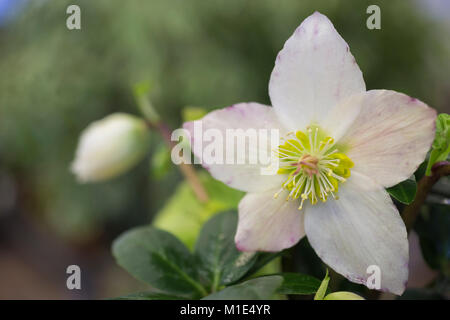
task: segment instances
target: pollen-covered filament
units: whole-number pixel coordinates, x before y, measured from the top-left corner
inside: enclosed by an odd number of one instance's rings
[[[334,139],[323,134],[319,127],[308,127],[306,133],[299,131],[289,133],[276,151],[280,160],[280,166],[277,173],[287,175],[287,179],[282,185],[281,190],[274,195],[275,199],[284,189],[289,191],[286,201],[290,199],[300,199],[299,211],[302,209],[304,201],[309,199],[312,205],[317,203],[319,199],[325,202],[330,194],[336,199],[339,184],[345,182],[350,175],[350,170],[353,166],[353,162],[344,154],[339,152],[334,143]]]

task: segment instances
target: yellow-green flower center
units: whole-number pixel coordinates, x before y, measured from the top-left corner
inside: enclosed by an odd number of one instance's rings
[[[300,211],[305,200],[309,199],[312,205],[317,203],[319,199],[325,202],[330,194],[336,199],[339,184],[345,182],[350,175],[350,169],[354,164],[345,154],[341,153],[335,145],[332,137],[326,136],[320,128],[316,126],[312,126],[307,128],[306,134],[301,131],[292,132],[288,134],[283,143],[278,147],[277,152],[280,162],[280,166],[277,173],[288,176],[287,177],[280,190],[274,195],[275,199],[283,190],[291,191],[285,200],[301,198],[299,209]]]

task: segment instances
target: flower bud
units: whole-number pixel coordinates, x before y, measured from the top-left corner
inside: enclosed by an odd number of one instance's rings
[[[134,116],[123,113],[114,113],[98,121],[91,123],[81,134],[76,152],[75,159],[71,167],[72,172],[76,175],[79,182],[94,182],[106,180],[112,178],[121,174],[128,170],[143,158],[148,148],[148,131],[144,120]]]
[[[325,296],[324,300],[365,300],[364,298],[352,292],[340,291],[341,292],[337,292],[331,293],[326,296]]]

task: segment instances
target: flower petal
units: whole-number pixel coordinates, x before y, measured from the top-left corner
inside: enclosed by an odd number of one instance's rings
[[[283,49],[278,54],[269,85],[269,94],[273,105],[281,120],[292,130],[302,130],[313,121],[319,124],[329,111],[341,101],[354,94],[365,92],[365,85],[362,74],[344,39],[338,34],[330,20],[325,16],[317,12],[304,20],[294,33],[286,42]]]
[[[434,139],[436,112],[421,101],[395,91],[383,90],[372,90],[361,95],[357,98],[352,99],[353,103],[347,104],[345,112],[342,108],[342,117],[346,114],[353,119],[356,111],[357,116],[339,143],[348,146],[349,150],[347,154],[355,165],[353,169],[371,178],[377,183],[385,187],[390,187],[410,177],[424,159]],[[334,121],[339,122],[338,118]]]
[[[262,192],[280,186],[285,178],[275,172],[271,175],[262,174],[261,170],[268,165],[272,151],[279,143],[279,139],[276,139],[276,146],[271,146],[271,129],[276,130],[281,138],[287,132],[279,121],[272,107],[267,106],[256,103],[242,103],[211,112],[201,119],[201,135],[196,135],[194,122],[187,122],[182,126],[190,133],[192,149],[197,158],[202,158],[202,164],[211,174],[215,179],[219,180],[236,189],[249,192]],[[208,131],[220,135],[222,140],[221,150],[223,154],[220,158],[220,163],[212,163],[205,158],[206,150],[211,143],[203,141]],[[245,131],[249,129],[257,133],[258,140],[257,145],[252,145],[246,137],[245,144],[245,151],[239,156],[241,150],[238,146],[237,138],[227,139],[227,130],[240,129],[245,130],[240,137],[244,137]],[[226,156],[229,151],[226,145],[234,140],[234,164],[226,164]],[[267,129],[267,136],[261,133],[260,129]],[[264,154],[268,155],[267,162],[260,156]],[[252,158],[258,160],[252,162]]]
[[[305,229],[309,242],[323,261],[336,271],[352,281],[358,283],[366,284],[368,278],[372,274],[366,269],[372,265],[379,266],[381,274],[381,290],[399,294],[403,293],[408,277],[408,245],[406,228],[398,212],[386,191],[367,177],[353,172],[351,177],[339,190],[339,200],[332,200],[313,206],[307,207],[305,214]]]
[[[294,245],[304,236],[303,217],[303,213],[297,209],[299,204],[297,201],[286,201],[288,192],[281,193],[275,200],[273,196],[278,190],[274,189],[263,193],[250,193],[245,196],[239,204],[239,219],[237,231],[235,238],[237,248],[242,251],[280,251]]]

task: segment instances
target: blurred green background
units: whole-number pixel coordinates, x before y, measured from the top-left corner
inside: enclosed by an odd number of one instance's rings
[[[338,31],[348,43],[363,73],[368,89],[385,88],[403,92],[420,99],[441,112],[450,112],[450,3],[446,1],[384,1],[214,0],[96,0],[0,1],[0,298],[101,298],[121,295],[143,287],[116,266],[109,253],[111,241],[119,234],[130,227],[151,222],[157,211],[183,210],[170,199],[182,177],[173,167],[162,174],[155,174],[154,154],[158,152],[161,138],[153,133],[151,155],[128,174],[106,183],[79,185],[69,170],[80,132],[91,122],[117,111],[139,114],[131,91],[133,83],[151,81],[151,99],[164,120],[171,128],[181,127],[184,106],[199,106],[210,110],[243,101],[253,101],[270,104],[267,87],[276,54],[303,19],[317,10],[329,17]],[[439,184],[422,217],[418,229],[426,259],[439,273],[439,281],[419,294],[443,296],[448,293],[448,261],[450,257],[449,184],[448,179]],[[297,248],[303,248],[304,262],[293,267],[322,278],[323,272],[305,240]],[[82,291],[68,291],[65,285],[65,267],[77,263],[82,269]],[[82,30],[66,29],[66,9],[69,4],[80,5]],[[372,3],[381,7],[381,30],[368,30],[366,9]]]

